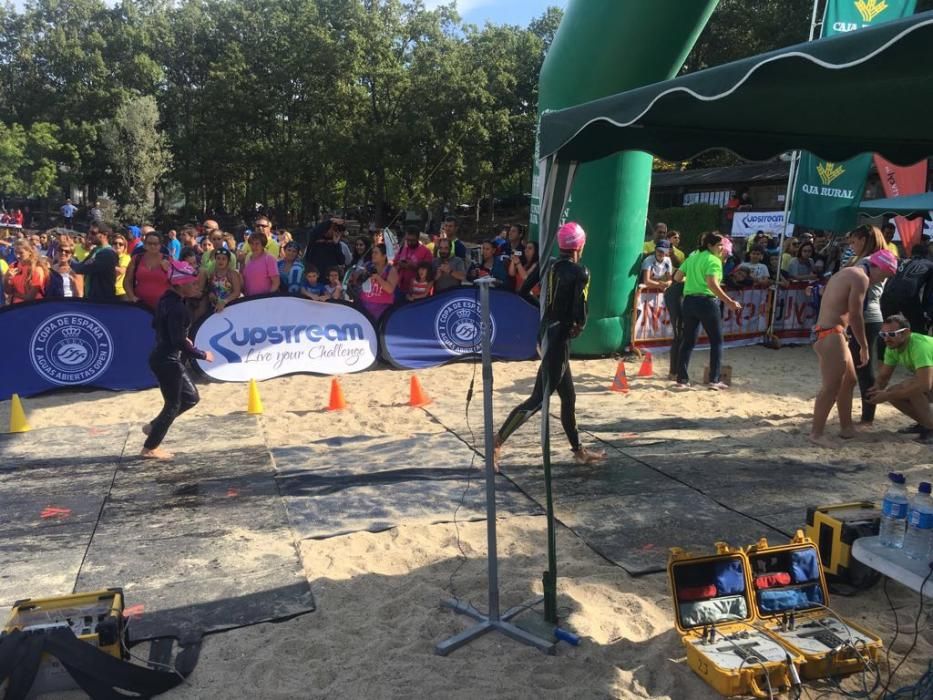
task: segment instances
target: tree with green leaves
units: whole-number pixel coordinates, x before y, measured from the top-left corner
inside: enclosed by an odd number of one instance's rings
[[[27,129],[19,124],[6,125],[0,122],[0,162],[3,166],[0,170],[0,192],[15,194],[30,197],[45,197],[52,191],[58,182],[60,161],[66,150],[58,140],[58,126],[44,122],[35,122]]]
[[[117,108],[112,118],[101,125],[101,140],[112,169],[110,175],[113,187],[121,204],[121,214],[126,220],[140,222],[148,220],[152,213],[155,187],[168,169],[172,159],[167,146],[167,140],[158,128],[159,112],[155,99],[149,95],[127,99]]]

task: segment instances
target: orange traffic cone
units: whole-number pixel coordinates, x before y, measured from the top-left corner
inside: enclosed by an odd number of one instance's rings
[[[638,377],[653,377],[653,358],[651,352],[646,352],[640,368],[637,374]]]
[[[610,388],[612,392],[627,393],[629,390],[625,370],[624,361],[619,361],[614,379]]]
[[[410,406],[415,407],[421,407],[430,404],[432,401],[424,391],[416,375],[412,375],[410,383]]]
[[[332,411],[342,410],[347,407],[342,388],[339,382],[338,378],[334,377],[332,380],[329,403],[327,410]]]

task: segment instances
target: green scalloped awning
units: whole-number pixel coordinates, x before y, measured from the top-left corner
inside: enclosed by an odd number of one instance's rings
[[[849,33],[798,45],[686,75],[566,109],[542,113],[540,131],[540,157],[581,162],[594,160],[625,150],[646,151],[669,161],[687,160],[711,149],[727,149],[748,160],[764,160],[794,149],[806,150],[834,163],[864,152],[876,152],[898,165],[908,165],[933,154],[933,72],[929,53],[933,44],[933,11]]]
[[[933,191],[919,194],[890,198],[870,200],[863,200],[859,207],[859,211],[873,215],[894,214],[904,215],[925,213],[933,210]]]

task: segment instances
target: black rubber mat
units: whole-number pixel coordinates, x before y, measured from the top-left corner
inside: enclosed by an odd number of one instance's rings
[[[205,633],[294,616],[314,609],[314,602],[275,482],[275,470],[256,418],[242,414],[195,421],[182,418],[172,429],[165,447],[177,453],[174,461],[160,462],[137,459],[143,437],[136,426],[92,432],[82,429],[56,429],[54,436],[37,431],[0,440],[0,457],[14,456],[19,466],[0,471],[0,594],[5,600],[56,595],[119,586],[126,592],[132,640],[173,637],[188,645]]]
[[[659,572],[665,570],[670,547],[680,547],[695,551],[711,551],[715,542],[753,543],[763,536],[779,538],[781,534],[764,524],[726,508],[688,486],[666,476],[610,448],[606,463],[583,466],[565,462],[552,465],[552,491],[556,518],[585,541],[589,546],[633,575]],[[505,466],[504,473],[526,493],[543,505],[545,490],[543,471],[536,466]]]
[[[0,435],[0,606],[5,607],[22,598],[54,596],[71,593],[126,443],[127,425],[118,425],[98,429],[73,426],[34,430],[29,433]]]
[[[469,448],[449,432],[394,439],[352,440],[321,443],[304,448],[273,449],[276,466],[279,472],[278,485],[286,503],[290,524],[299,537],[319,539],[360,531],[381,531],[403,524],[427,524],[485,519],[485,475],[481,458],[473,459]],[[501,476],[497,481],[497,515],[541,514],[540,508]],[[424,454],[426,445],[438,463],[434,466],[404,466],[418,464],[417,455]],[[341,466],[335,467],[338,455]]]

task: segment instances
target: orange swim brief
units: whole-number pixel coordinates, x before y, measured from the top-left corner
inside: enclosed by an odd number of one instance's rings
[[[814,342],[818,342],[828,336],[834,334],[838,334],[845,337],[845,328],[840,325],[829,328],[823,328],[819,326],[814,326],[812,329],[812,337],[814,337]]]

